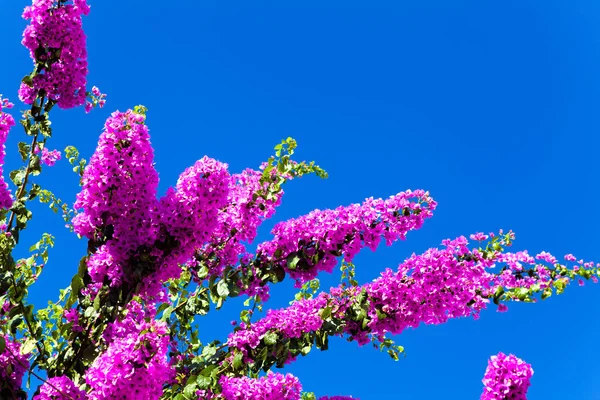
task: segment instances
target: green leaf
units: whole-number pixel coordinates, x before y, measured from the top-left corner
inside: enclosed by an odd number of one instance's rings
[[[197,378],[196,384],[199,389],[205,389],[209,387],[211,383],[211,378],[206,376],[200,375]]]
[[[93,314],[94,316],[95,311],[94,307],[91,306],[87,308],[86,309],[84,313],[85,318],[90,318]]]
[[[234,357],[233,362],[233,367],[236,369],[241,369],[244,364],[243,361],[243,353],[239,352],[237,352]]]
[[[327,320],[332,314],[332,308],[328,306],[321,310],[321,319],[323,320]]]
[[[299,261],[300,261],[300,258],[296,252],[293,252],[289,254],[287,258],[287,265],[290,270],[295,270]]]
[[[166,321],[169,320],[170,317],[174,307],[170,306],[165,309],[161,318],[162,321]]]
[[[37,340],[31,338],[27,340],[21,348],[21,354],[26,355],[32,352],[35,347],[37,342]]]
[[[84,285],[83,278],[79,275],[74,275],[71,282],[71,296],[76,297],[81,289]]]
[[[4,351],[6,347],[6,341],[4,337],[5,336],[0,336],[0,353],[1,355]]]
[[[226,298],[229,294],[230,293],[227,282],[225,280],[221,280],[217,285],[217,291],[218,295],[222,298]]]
[[[275,332],[268,332],[263,338],[265,344],[269,345],[273,345],[277,343],[278,338],[278,334]]]

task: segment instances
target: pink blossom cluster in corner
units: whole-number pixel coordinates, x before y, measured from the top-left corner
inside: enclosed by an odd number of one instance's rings
[[[3,173],[5,153],[5,144],[10,128],[16,124],[12,115],[5,112],[2,110],[12,108],[13,104],[0,95],[0,209],[7,209],[11,207],[13,202],[8,186],[8,185],[4,179]]]
[[[107,345],[107,349],[94,362],[85,374],[85,380],[92,390],[87,397],[92,400],[99,400],[121,398],[127,392],[127,399],[134,400],[158,400],[163,392],[163,385],[170,382],[173,378],[174,371],[167,361],[167,353],[169,341],[168,329],[165,323],[153,320],[155,315],[139,303],[134,301],[128,304],[128,313],[122,320],[118,320],[110,324],[102,335]]]
[[[300,400],[302,388],[298,378],[290,374],[285,375],[276,373],[271,373],[263,377],[256,379],[245,377],[234,377],[222,376],[219,381],[223,390],[222,395],[225,400],[252,400],[256,399],[267,400]]]
[[[115,285],[121,283],[123,272],[123,264],[140,246],[153,244],[158,234],[157,215],[158,202],[157,197],[158,175],[154,167],[154,154],[147,127],[144,123],[145,116],[129,110],[125,112],[115,112],[107,120],[97,148],[83,174],[81,191],[77,196],[74,208],[83,210],[73,218],[73,225],[76,233],[97,241],[106,241],[90,258],[88,262],[89,272],[94,282],[102,282],[107,275]]]
[[[56,162],[57,161],[61,159],[61,152],[58,150],[54,150],[50,151],[45,147],[42,149],[41,162],[49,166],[54,166]],[[37,146],[34,150],[34,154],[38,154],[39,153],[39,149]]]
[[[71,4],[54,0],[34,0],[31,6],[27,6],[23,13],[23,18],[30,21],[23,34],[22,44],[30,51],[30,55],[36,67],[36,72],[30,84],[22,83],[19,92],[20,99],[27,104],[32,104],[40,91],[44,90],[46,97],[57,102],[58,106],[65,109],[83,105],[86,99],[86,77],[88,72],[87,63],[86,38],[82,28],[82,14],[87,15],[90,9],[85,0],[73,0]]]
[[[333,210],[316,210],[304,216],[277,224],[272,231],[275,238],[258,246],[256,254],[280,264],[296,282],[296,287],[313,278],[321,271],[331,272],[337,263],[337,256],[342,254],[349,263],[362,248],[367,247],[375,250],[383,237],[388,245],[399,239],[404,240],[408,231],[419,229],[423,224],[424,220],[432,216],[437,204],[429,195],[429,193],[422,190],[407,190],[385,200],[369,198],[361,204],[355,204],[348,206],[341,206]],[[287,256],[299,252],[304,252],[302,259],[308,260],[317,253],[321,254],[316,264],[298,267],[293,269],[288,267]]]
[[[0,382],[8,382],[13,389],[17,389],[21,387],[23,377],[28,367],[29,363],[27,355],[20,354],[21,345],[17,342],[14,342],[6,336],[4,336],[6,347],[2,353],[0,353]]]
[[[200,256],[210,255],[210,257],[203,257],[203,261],[209,266],[211,276],[219,275],[223,267],[236,264],[239,260],[240,256],[246,254],[246,248],[243,243],[252,243],[257,234],[257,229],[263,221],[273,215],[276,207],[280,205],[283,191],[279,192],[270,199],[266,200],[262,197],[256,195],[262,190],[266,190],[266,184],[261,185],[262,171],[247,169],[240,174],[232,174],[229,183],[229,191],[227,199],[227,204],[223,211],[218,214],[218,224],[209,241],[199,251]]]
[[[482,400],[503,400],[507,399],[516,400],[526,400],[528,388],[530,387],[530,380],[533,374],[533,370],[531,365],[511,354],[508,356],[501,352],[497,355],[493,356],[489,359],[488,364],[483,380],[484,390],[480,398]]]
[[[32,400],[87,400],[86,392],[75,385],[71,379],[65,376],[58,377],[54,377],[47,380],[40,388],[40,393],[34,396]]]

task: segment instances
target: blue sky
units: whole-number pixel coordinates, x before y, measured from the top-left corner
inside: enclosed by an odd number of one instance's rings
[[[595,1],[506,0],[440,1],[249,1],[109,2],[89,0],[93,10],[84,22],[89,48],[89,82],[108,94],[106,108],[85,115],[82,109],[52,112],[54,132],[50,148],[76,145],[87,159],[92,153],[106,117],[113,111],[146,104],[162,192],[175,183],[179,173],[205,154],[228,163],[232,172],[259,165],[281,139],[291,135],[299,141],[298,158],[315,160],[331,174],[329,179],[306,178],[285,187],[286,194],[273,222],[266,222],[259,237],[266,240],[274,222],[322,208],[357,202],[371,196],[386,197],[408,188],[429,190],[440,204],[433,218],[405,241],[373,253],[367,250],[356,259],[359,280],[367,282],[413,253],[438,245],[444,238],[513,228],[517,236],[514,249],[547,250],[560,257],[569,252],[587,260],[600,260],[598,182],[600,71],[600,9]],[[395,337],[409,355],[397,362],[370,348],[334,339],[330,351],[313,353],[285,369],[300,377],[305,389],[321,395],[347,394],[364,399],[476,399],[480,394],[488,356],[500,351],[517,354],[535,368],[529,399],[600,399],[597,337],[600,332],[599,286],[589,284],[535,305],[509,305],[509,313],[484,312],[480,320],[455,320],[441,326],[424,326]],[[86,245],[62,228],[60,218],[37,206],[31,229],[21,241],[26,249],[44,229],[57,235],[57,246],[30,299],[41,307],[69,282]],[[20,78],[31,71],[31,63],[19,40],[26,23],[19,16],[27,1],[15,0],[0,3],[0,93],[15,100]],[[44,171],[43,182],[68,202],[73,202],[78,180],[64,160]],[[225,338],[240,304],[232,301],[223,311],[199,321],[203,339]],[[294,296],[290,281],[274,288],[272,306],[282,306]],[[7,170],[17,168],[16,142],[25,137],[17,127],[11,132]],[[337,275],[323,280],[325,286],[336,283]]]

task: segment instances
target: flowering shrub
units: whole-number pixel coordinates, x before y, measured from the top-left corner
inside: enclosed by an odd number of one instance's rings
[[[563,292],[571,282],[597,281],[599,264],[578,260],[569,253],[563,263],[546,251],[533,256],[526,251],[509,252],[514,233],[478,234],[441,241],[443,245],[409,257],[394,270],[388,269],[371,282],[360,284],[355,278],[353,259],[365,247],[375,251],[382,240],[389,246],[425,224],[438,204],[425,190],[406,190],[385,199],[368,198],[363,203],[316,211],[274,225],[270,239],[251,248],[260,225],[275,213],[283,198],[282,185],[308,174],[327,177],[327,173],[312,162],[292,160],[297,143],[290,137],[275,147],[275,154],[257,168],[231,174],[227,164],[205,156],[181,173],[177,182],[160,197],[152,147],[144,106],[111,113],[88,164],[71,145],[63,154],[79,176],[81,188],[72,207],[39,184],[36,177],[63,157],[61,152],[47,147],[53,135],[49,115],[55,104],[64,109],[82,106],[86,112],[106,104],[106,96],[95,86],[87,93],[87,54],[81,16],[91,12],[86,0],[34,0],[22,15],[29,22],[22,39],[34,62],[34,71],[23,79],[18,96],[28,107],[20,122],[31,141],[17,144],[24,165],[8,174],[13,188],[4,179],[5,142],[14,122],[9,101],[0,97],[0,338],[0,398],[28,398],[22,386],[26,372],[42,382],[33,393],[33,399],[263,399],[316,400],[314,393],[304,391],[297,377],[272,372],[317,349],[328,350],[330,336],[339,336],[362,345],[372,343],[396,359],[405,350],[389,337],[424,324],[438,325],[459,317],[477,317],[490,306],[504,313],[510,302],[535,302]],[[30,257],[15,259],[22,235],[33,216],[29,204],[36,198],[56,212],[61,211],[68,227],[88,244],[69,286],[47,308],[35,310],[27,301],[29,290],[43,271],[55,239],[46,232],[30,249]],[[516,356],[500,353],[489,360],[481,400],[524,399],[534,370]],[[195,319],[222,307],[226,300],[243,296],[244,308],[225,342],[200,343]],[[255,310],[261,310],[270,297],[270,287],[288,277],[294,280],[298,293],[289,307],[269,310],[263,318],[253,320]],[[343,273],[341,285],[319,292],[318,274],[333,272],[338,265]],[[344,400],[352,397],[326,396],[320,400]]]

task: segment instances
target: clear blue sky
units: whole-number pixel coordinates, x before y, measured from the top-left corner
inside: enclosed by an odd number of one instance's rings
[[[357,258],[359,280],[366,282],[411,254],[439,244],[443,238],[512,228],[517,234],[515,249],[546,250],[560,257],[570,252],[581,258],[600,260],[598,157],[600,150],[598,106],[600,102],[600,9],[596,1],[507,0],[401,1],[242,1],[116,2],[89,0],[93,9],[84,22],[89,44],[89,81],[108,93],[107,106],[86,116],[82,109],[54,112],[52,149],[76,144],[86,158],[91,155],[105,118],[114,110],[145,104],[163,190],[174,184],[180,172],[205,154],[228,163],[232,172],[259,165],[283,137],[292,136],[300,142],[298,157],[316,161],[331,174],[328,180],[309,178],[285,186],[286,196],[274,220],[283,220],[312,210],[356,202],[370,196],[385,197],[408,188],[429,190],[440,204],[433,218],[405,241],[372,254],[368,249]],[[599,285],[582,287],[572,286],[564,295],[536,305],[511,305],[506,315],[488,309],[478,321],[465,319],[405,332],[395,339],[407,349],[408,357],[397,362],[370,348],[334,339],[329,352],[312,353],[284,370],[299,376],[305,389],[321,395],[345,394],[367,399],[477,399],[488,355],[512,352],[531,363],[535,371],[529,399],[600,399],[597,337],[600,333]],[[44,228],[56,235],[58,243],[31,299],[42,306],[69,282],[86,245],[61,228],[61,219],[37,207],[34,224],[22,243],[28,246]],[[19,19],[26,0],[0,2],[0,92],[15,100],[20,77],[31,71],[31,63],[19,40],[26,21]],[[46,185],[72,203],[78,180],[64,160],[44,171]],[[202,338],[226,337],[239,303],[231,302],[223,311],[200,321]],[[294,296],[290,283],[274,288],[273,305],[281,306]],[[24,135],[15,127],[8,144],[10,169],[18,165],[14,146]],[[261,231],[260,238],[269,239],[270,221]],[[334,285],[336,276],[323,282]]]

